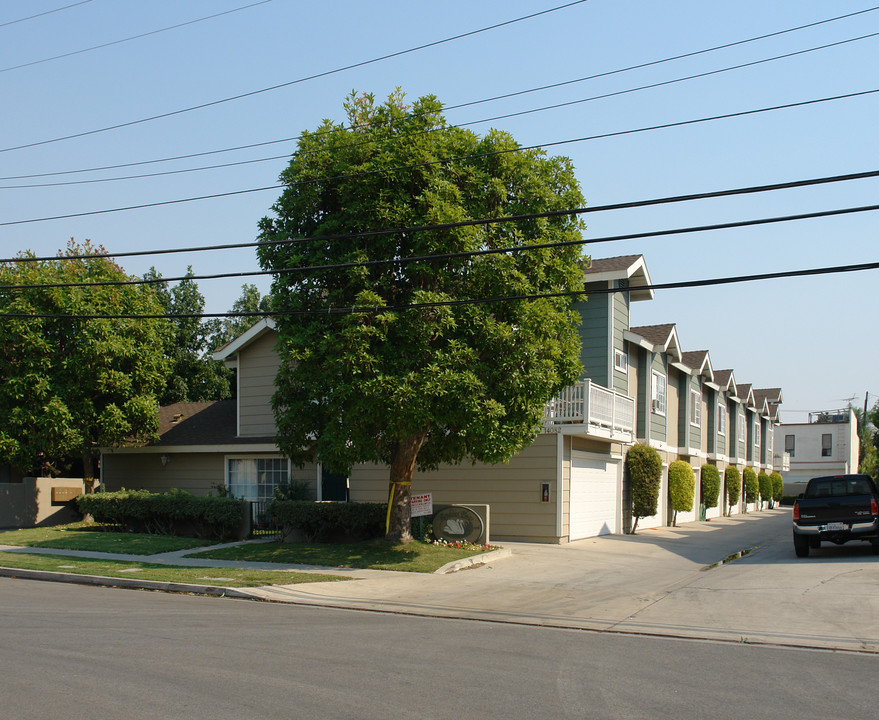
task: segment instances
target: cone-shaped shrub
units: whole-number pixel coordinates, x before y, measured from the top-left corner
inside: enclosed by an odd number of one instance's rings
[[[688,462],[681,460],[676,460],[669,465],[669,494],[671,507],[674,512],[673,525],[676,526],[676,517],[678,512],[688,512],[693,509],[695,486],[695,478],[693,470]]]
[[[762,471],[758,476],[758,484],[761,508],[763,503],[768,503],[772,498],[773,492],[772,485],[772,481],[769,475]]]
[[[780,502],[783,497],[784,485],[782,476],[778,471],[774,471],[769,475],[772,483],[772,497],[776,502]]]
[[[752,503],[756,501],[759,493],[759,484],[756,472],[751,467],[746,467],[743,471],[742,476],[744,483],[745,499],[747,503]]]
[[[741,474],[735,466],[728,466],[724,473],[727,495],[730,509],[738,503],[740,497],[742,480]]]
[[[626,459],[626,469],[628,473],[632,492],[634,524],[632,530],[633,535],[637,527],[637,523],[640,518],[656,515],[662,472],[662,461],[657,451],[653,448],[645,444],[636,444],[628,451]]]
[[[701,494],[701,502],[707,508],[716,507],[718,504],[721,485],[720,473],[717,467],[709,464],[704,464],[700,470]]]

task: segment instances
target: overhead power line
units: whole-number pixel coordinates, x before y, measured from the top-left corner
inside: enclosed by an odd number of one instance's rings
[[[0,153],[40,146],[92,135],[178,115],[250,97],[350,70],[408,54],[507,26],[581,4],[588,0],[575,0],[562,5],[529,14],[481,28],[423,44],[331,70],[325,71],[268,87],[204,103],[135,120],[91,130],[0,149]]]
[[[700,50],[591,75],[472,101],[445,106],[443,111],[448,111],[578,83],[666,63],[793,32],[879,10],[879,6],[823,20]],[[285,138],[207,151],[147,160],[63,171],[0,177],[0,181],[16,180],[93,172],[169,162],[237,151],[296,141],[301,136],[294,136]],[[277,156],[261,160],[267,161],[286,156]],[[864,38],[854,38],[848,42]],[[479,122],[487,122],[491,120],[484,120]]]
[[[147,37],[219,17],[271,2],[273,0],[261,0],[250,4],[170,26],[113,41],[108,42],[86,48],[12,66],[0,68],[0,73],[3,73],[73,56]]]
[[[68,314],[46,313],[0,313],[0,322],[4,319],[119,320],[232,318],[237,317],[324,316],[359,314],[373,314],[382,312],[494,303],[610,294],[620,292],[620,288],[603,288],[597,289],[491,297],[487,298],[467,298],[419,303],[411,303],[389,306],[333,307],[309,310],[261,312],[195,313],[167,314]],[[879,262],[872,262],[767,273],[760,273],[664,283],[655,283],[638,287],[639,290],[660,290],[707,287],[761,281],[866,271],[879,269]]]
[[[26,17],[2,23],[0,23],[0,28],[9,26],[41,17],[59,12],[92,2],[92,0],[83,0],[61,7],[55,9],[42,12]]]
[[[639,128],[598,134],[528,146],[523,146],[486,153],[481,153],[458,157],[441,159],[436,161],[382,169],[340,176],[313,179],[299,184],[322,182],[395,172],[433,165],[440,165],[473,158],[494,156],[531,150],[536,150],[581,142],[678,127],[775,111],[809,106],[821,103],[866,96],[879,93],[879,89],[858,92],[718,115]],[[285,185],[273,185],[262,187],[149,203],[92,211],[88,211],[21,220],[0,222],[0,227],[129,211],[220,198],[265,191],[281,189]]]
[[[464,127],[582,104],[588,102],[615,97],[715,75],[771,62],[879,36],[878,32],[836,42],[762,59],[686,76],[578,99],[456,124],[450,127]],[[134,179],[174,175],[208,170],[225,168],[289,158],[289,154],[204,166],[117,177],[76,180],[58,182],[0,186],[0,190],[54,187],[124,181]],[[400,135],[400,140],[410,139],[414,134],[404,133]],[[418,132],[414,135],[428,134],[442,128]],[[362,141],[367,144],[372,141]]]
[[[180,277],[118,280],[91,282],[8,285],[0,286],[0,291],[19,291],[37,289],[145,285],[190,280],[207,280],[278,275],[302,274],[391,265],[402,265],[418,262],[458,259],[596,244],[629,240],[654,238],[685,234],[740,228],[827,217],[879,210],[879,204],[867,206],[730,222],[601,237],[513,246],[400,258],[306,266],[268,270],[238,271],[202,275],[188,274]],[[555,211],[550,213],[538,213],[504,220],[542,217],[553,215],[570,214],[570,211]],[[107,255],[96,254],[89,256],[62,256],[50,259],[56,261],[102,257]],[[326,236],[312,239],[327,240]]]

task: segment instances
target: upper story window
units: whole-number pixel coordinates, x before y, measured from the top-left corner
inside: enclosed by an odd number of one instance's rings
[[[614,369],[623,372],[627,372],[628,366],[628,360],[627,353],[623,351],[619,350],[614,350]]]
[[[690,423],[697,427],[701,427],[701,425],[702,393],[696,390],[690,390]]]
[[[759,448],[760,444],[761,436],[761,429],[760,425],[759,420],[755,424],[755,431],[754,435],[755,447]]]
[[[718,434],[722,435],[726,435],[726,409],[723,405],[719,405],[717,411],[717,430]]]
[[[666,376],[653,370],[652,377],[652,391],[653,389],[652,411],[658,414],[665,415],[666,411],[667,391],[667,381]]]
[[[738,442],[745,442],[746,436],[745,417],[744,413],[738,413]]]
[[[791,434],[787,434],[785,437],[784,452],[789,454],[791,458],[795,456],[795,435]]]
[[[821,457],[832,457],[832,434],[822,434],[821,451]]]

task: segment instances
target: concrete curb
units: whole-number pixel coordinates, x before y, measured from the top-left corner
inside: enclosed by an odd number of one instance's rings
[[[253,595],[236,588],[138,579],[118,578],[81,574],[0,567],[0,576],[41,581],[58,582],[103,587],[113,587],[213,596],[255,600]]]
[[[434,571],[434,574],[447,574],[456,572],[471,567],[476,567],[482,565],[487,564],[496,560],[512,556],[512,549],[505,547],[500,547],[498,549],[467,558],[450,562]]]

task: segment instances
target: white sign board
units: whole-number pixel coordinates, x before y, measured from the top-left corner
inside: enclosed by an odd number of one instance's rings
[[[411,517],[429,516],[433,514],[432,499],[432,493],[424,493],[426,494],[411,495],[410,498]]]

